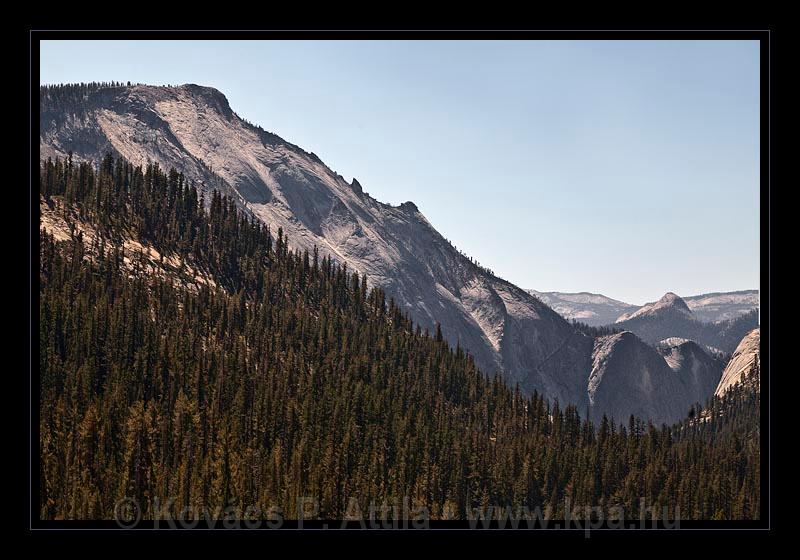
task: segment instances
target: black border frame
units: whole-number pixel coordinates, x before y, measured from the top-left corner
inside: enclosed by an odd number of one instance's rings
[[[38,327],[38,292],[34,293],[34,275],[38,269],[38,250],[34,252],[34,242],[39,240],[38,188],[33,189],[39,166],[38,120],[40,40],[361,40],[755,40],[760,42],[760,201],[761,254],[760,290],[762,366],[761,389],[761,448],[761,514],[759,520],[737,521],[683,520],[678,531],[767,531],[772,529],[771,468],[770,318],[771,256],[770,230],[771,125],[771,29],[754,29],[546,29],[541,30],[505,29],[484,30],[472,29],[362,29],[340,30],[317,29],[229,30],[135,30],[131,29],[103,30],[28,29],[30,94],[29,114],[30,128],[29,224],[30,280],[29,337],[29,480],[29,532],[68,531],[154,531],[153,522],[142,521],[133,529],[123,529],[114,521],[59,521],[38,519],[39,487],[34,472],[39,473],[38,443],[39,439],[38,410],[38,375],[33,374],[33,366],[39,349],[33,345]],[[465,522],[431,521],[429,531],[450,530],[473,532],[522,532],[526,531],[590,534],[581,524],[566,527],[564,522],[553,521],[544,529],[497,529],[496,524],[487,529],[470,530]],[[654,527],[650,521],[642,528],[632,519],[627,529],[591,528],[591,534],[613,531],[619,533],[676,532]],[[307,520],[300,527],[312,531],[338,532],[342,524],[341,520]],[[286,520],[279,531],[300,529],[297,522]],[[177,529],[177,531],[208,531],[209,527],[202,521],[195,529]],[[350,522],[347,528],[360,529],[358,522]],[[403,532],[392,528],[377,532]]]

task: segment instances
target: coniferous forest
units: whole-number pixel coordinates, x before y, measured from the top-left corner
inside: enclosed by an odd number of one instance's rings
[[[314,253],[291,251],[291,241],[241,211],[233,201],[215,192],[207,200],[177,172],[137,166],[109,156],[96,167],[69,159],[42,163],[40,178],[41,206],[71,226],[68,238],[41,229],[39,276],[39,400],[40,518],[45,519],[112,519],[116,501],[131,496],[144,506],[144,518],[153,515],[147,504],[174,498],[175,511],[185,506],[281,509],[288,519],[297,516],[298,499],[310,497],[318,501],[320,518],[342,519],[354,497],[364,511],[369,503],[395,503],[407,497],[413,506],[427,508],[432,518],[465,518],[473,508],[510,505],[544,508],[555,518],[564,516],[565,503],[623,508],[627,518],[638,518],[642,497],[648,507],[678,509],[681,519],[756,519],[760,511],[759,394],[756,375],[674,426],[655,426],[632,417],[589,422],[574,408],[519,391],[481,373],[463,348],[451,348],[440,333],[421,329],[379,288],[369,288],[366,278]],[[126,239],[148,250],[132,251]]]

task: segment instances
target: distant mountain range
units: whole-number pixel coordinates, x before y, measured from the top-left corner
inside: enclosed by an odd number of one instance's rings
[[[638,306],[610,298],[601,294],[586,292],[571,293],[563,292],[544,292],[530,289],[526,290],[537,297],[565,318],[569,320],[576,320],[591,326],[607,325],[623,320],[622,316],[631,314],[654,303]],[[759,307],[759,293],[757,289],[731,292],[721,292],[690,296],[681,298],[697,320],[709,323],[733,319]]]
[[[576,320],[591,326],[607,325],[614,322],[622,315],[638,308],[636,306],[601,295],[587,292],[572,293],[558,292],[542,292],[530,289],[527,291],[534,295],[553,309],[567,320]]]
[[[745,290],[743,291],[711,293],[683,298],[689,308],[697,319],[706,322],[714,322],[730,320],[759,308],[759,290]]]

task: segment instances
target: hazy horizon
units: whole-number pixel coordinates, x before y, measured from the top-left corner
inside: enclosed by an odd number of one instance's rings
[[[220,89],[240,116],[314,153],[348,180],[355,176],[373,198],[396,205],[410,199],[439,231],[465,253],[522,288],[546,291],[599,293],[637,306],[658,299],[668,290],[684,296],[759,288],[759,237],[759,47],[756,41],[462,41],[101,41],[43,41],[40,83],[112,81],[164,84],[198,83]]]

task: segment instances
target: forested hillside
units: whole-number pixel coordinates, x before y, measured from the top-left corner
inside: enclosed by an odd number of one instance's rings
[[[40,514],[43,519],[111,518],[118,499],[129,496],[144,504],[175,497],[174,507],[279,507],[292,519],[300,496],[318,499],[321,517],[342,518],[352,497],[365,509],[370,501],[398,503],[406,496],[414,506],[426,506],[434,518],[463,518],[472,507],[515,505],[552,507],[552,516],[563,516],[565,496],[574,504],[625,508],[626,517],[637,517],[641,496],[648,506],[678,508],[682,518],[757,518],[760,509],[759,394],[750,383],[737,387],[679,425],[656,427],[633,418],[603,420],[594,426],[574,408],[523,393],[481,373],[463,349],[450,347],[439,332],[421,331],[381,289],[367,289],[366,279],[315,254],[291,252],[284,235],[240,213],[233,201],[216,193],[206,202],[179,172],[139,167],[107,157],[96,172],[90,165],[51,160],[43,164],[39,182],[43,207],[71,225],[68,240],[42,229],[40,247]],[[172,274],[147,273],[167,261],[175,263]],[[145,250],[130,253],[131,241]]]

